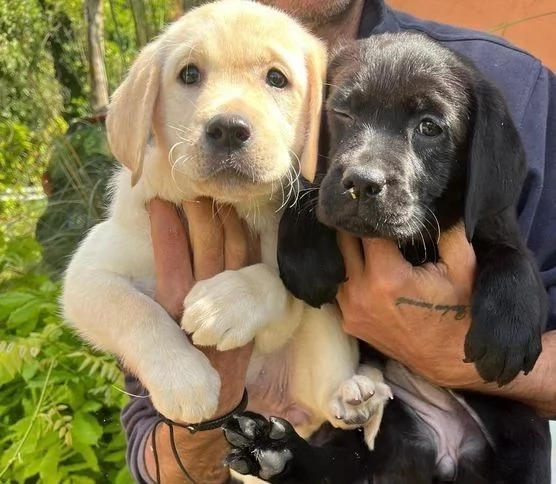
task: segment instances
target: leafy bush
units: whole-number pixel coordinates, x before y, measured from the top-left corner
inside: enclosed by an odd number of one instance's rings
[[[82,0],[0,0],[0,206],[0,483],[131,483],[124,459],[125,443],[119,420],[120,410],[127,398],[120,389],[124,383],[115,359],[89,349],[61,321],[57,304],[60,288],[57,278],[72,250],[88,229],[102,217],[105,207],[106,183],[113,161],[108,151],[102,124],[71,121],[87,115],[90,90],[86,58],[86,34]],[[127,1],[105,0],[106,70],[112,89],[121,81],[137,50],[133,17]],[[171,16],[176,6],[188,1],[154,0],[148,3],[148,20],[154,35]],[[48,202],[28,196],[29,190],[37,189],[46,170],[52,191]],[[37,216],[43,211],[36,233],[43,247],[33,238]]]
[[[109,150],[102,118],[92,118],[88,120],[79,120],[72,125],[66,134],[55,141],[46,175],[49,197],[46,209],[38,220],[36,232],[37,239],[43,247],[43,259],[49,270],[57,275],[64,269],[73,250],[89,229],[104,217],[107,205],[107,185],[115,166],[115,162]]]
[[[59,284],[51,280],[48,275],[37,270],[40,259],[40,247],[31,236],[20,236],[10,240],[0,238],[0,322],[0,435],[0,482],[40,482],[56,484],[63,483],[90,483],[107,482],[119,484],[132,482],[125,465],[124,455],[125,443],[119,420],[119,412],[127,398],[120,389],[123,385],[121,373],[115,361],[106,355],[96,353],[84,345],[62,322],[58,314]]]

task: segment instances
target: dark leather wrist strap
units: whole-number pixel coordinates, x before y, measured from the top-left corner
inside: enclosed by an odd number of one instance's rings
[[[248,391],[245,389],[241,400],[237,406],[230,412],[218,418],[193,424],[189,424],[179,423],[171,420],[162,415],[160,417],[162,421],[169,425],[181,427],[187,429],[192,434],[202,431],[206,431],[218,429],[226,422],[236,414],[245,411],[248,403]]]

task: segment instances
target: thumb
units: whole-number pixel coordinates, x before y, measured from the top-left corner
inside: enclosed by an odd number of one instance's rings
[[[457,279],[459,283],[464,283],[467,285],[472,284],[475,276],[476,258],[472,245],[468,242],[463,224],[461,222],[449,230],[442,233],[438,244],[439,256],[439,260],[438,265],[440,269],[446,271],[446,274],[452,279]]]
[[[367,274],[376,277],[406,277],[412,268],[411,264],[406,260],[394,241],[388,239],[376,238],[367,238],[362,240],[365,262],[365,270]]]

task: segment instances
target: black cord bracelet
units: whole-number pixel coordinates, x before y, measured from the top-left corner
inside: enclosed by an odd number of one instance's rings
[[[202,431],[206,431],[218,429],[226,422],[236,414],[242,412],[246,409],[248,402],[248,391],[245,389],[241,400],[237,406],[233,410],[221,417],[215,419],[197,423],[195,424],[185,424],[173,421],[160,414],[160,419],[168,425],[181,427],[187,429],[192,434]]]

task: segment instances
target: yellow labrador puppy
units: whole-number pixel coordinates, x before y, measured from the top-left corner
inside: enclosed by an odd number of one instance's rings
[[[312,309],[289,294],[279,278],[276,260],[277,225],[287,192],[296,190],[296,178],[301,168],[311,178],[315,163],[326,59],[324,45],[281,11],[245,0],[224,0],[193,9],[141,52],[123,83],[114,94],[107,121],[109,139],[114,155],[125,167],[116,175],[110,217],[93,229],[75,253],[66,273],[62,301],[65,315],[83,337],[97,347],[114,353],[145,384],[157,409],[168,418],[192,424],[212,417],[216,409],[220,386],[219,376],[205,356],[184,337],[183,330],[191,334],[194,343],[227,350],[255,340],[255,351],[248,374],[249,385],[268,385],[268,391],[289,405],[289,415],[301,433],[306,434],[326,420],[337,426],[366,425],[368,442],[372,445],[382,414],[382,407],[390,394],[378,369],[358,367],[357,343],[342,332],[336,308]],[[263,262],[237,271],[229,271],[197,284],[184,301],[184,314],[180,328],[153,299],[155,281],[146,202],[156,196],[176,203],[204,195],[233,205],[254,231],[260,234]]]

